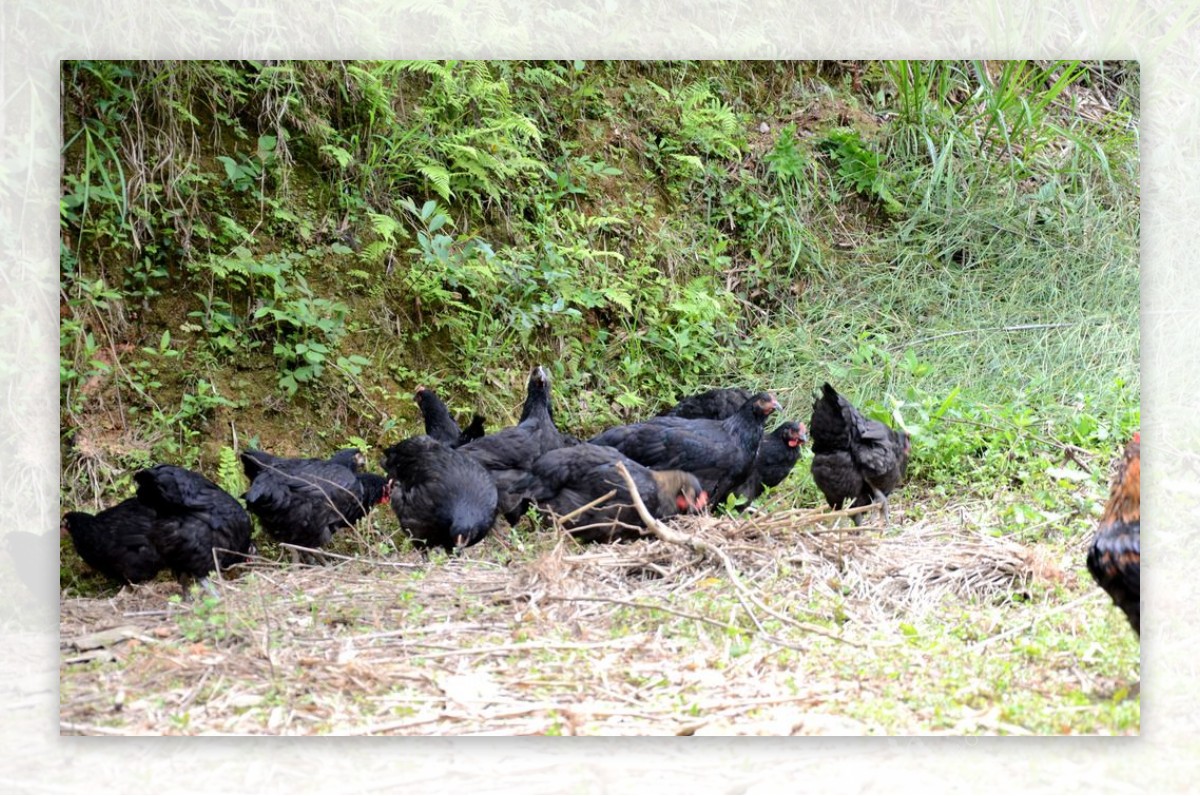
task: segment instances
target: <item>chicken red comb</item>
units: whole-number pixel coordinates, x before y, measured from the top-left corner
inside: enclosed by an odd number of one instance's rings
[[[1140,444],[1140,431],[1134,434],[1132,441],[1135,443]]]

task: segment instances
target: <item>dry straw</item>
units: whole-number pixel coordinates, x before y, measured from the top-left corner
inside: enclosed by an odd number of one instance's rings
[[[788,662],[798,655],[835,655],[849,645],[859,654],[881,644],[874,629],[902,618],[912,623],[947,600],[1007,600],[1050,571],[1029,548],[1007,541],[917,520],[895,535],[867,523],[854,528],[847,517],[869,509],[850,512],[799,510],[735,517],[682,516],[664,524],[648,518],[646,538],[623,544],[580,546],[557,522],[508,566],[484,560],[477,548],[460,558],[425,560],[416,552],[385,560],[325,553],[329,566],[298,566],[259,558],[220,582],[221,601],[169,602],[176,585],[160,581],[101,600],[64,600],[61,615],[62,660],[61,731],[66,734],[381,734],[464,735],[559,734],[848,734],[878,729],[831,715],[848,696],[836,682],[794,682]],[[844,614],[835,623],[820,609],[835,594]]]

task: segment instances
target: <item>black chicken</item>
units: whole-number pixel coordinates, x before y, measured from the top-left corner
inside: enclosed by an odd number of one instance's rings
[[[808,441],[807,429],[803,422],[787,421],[762,438],[751,474],[744,483],[734,491],[746,501],[738,506],[739,511],[744,511],[761,494],[764,488],[775,488],[790,474],[798,460],[801,446]]]
[[[185,576],[197,579],[206,589],[216,594],[207,576],[217,566],[223,569],[244,560],[253,550],[250,517],[238,501],[208,479],[198,473],[170,465],[159,465],[135,473],[134,479],[138,486],[136,499],[155,510],[157,517],[152,541],[165,567],[170,567],[182,586]]]
[[[750,390],[738,388],[714,388],[699,394],[683,398],[673,407],[659,415],[693,419],[708,419],[723,420],[732,415],[754,394]]]
[[[142,583],[153,579],[164,565],[153,540],[156,531],[157,511],[135,498],[130,498],[94,515],[82,512],[67,512],[61,521],[60,532],[69,535],[77,552],[86,564],[112,580],[124,583]]]
[[[720,505],[734,488],[746,481],[754,464],[766,418],[781,407],[770,393],[758,393],[744,402],[738,411],[724,420],[655,417],[643,422],[610,429],[589,440],[594,444],[614,447],[633,460],[652,469],[676,469],[691,473],[697,477],[712,504]]]
[[[888,496],[904,478],[910,451],[910,442],[906,433],[892,429],[884,423],[867,418],[825,382],[822,395],[815,398],[810,426],[813,453],[812,468],[813,479],[833,509],[840,510],[846,500],[852,499],[851,508],[877,503],[881,508],[885,523],[890,524]],[[852,517],[856,525],[861,524],[859,514]]]
[[[391,479],[391,503],[402,528],[421,550],[440,545],[449,555],[459,548],[473,546],[484,538],[494,523],[498,504],[497,489],[488,470],[460,450],[452,449],[425,434],[401,442],[386,449],[382,464]]]
[[[357,448],[346,448],[338,451],[327,460],[329,463],[343,466],[355,473],[359,473],[362,467],[366,467],[366,456]],[[260,460],[265,461],[270,461],[278,458],[260,451]]]
[[[356,459],[343,450],[327,461],[318,459],[286,459],[255,450],[245,450],[240,458],[251,485],[243,497],[250,512],[259,518],[265,531],[277,541],[309,548],[324,547],[339,529],[352,527],[376,505],[387,501],[387,481],[381,476],[369,473],[356,474],[348,465]],[[298,561],[302,554],[292,549],[292,561]],[[302,557],[311,562],[316,558],[306,552]],[[361,460],[361,453],[353,451]]]
[[[607,542],[641,537],[638,528],[645,527],[634,506],[625,481],[615,469],[616,462],[624,462],[648,511],[658,520],[683,512],[702,510],[707,503],[707,497],[698,479],[692,474],[677,470],[655,471],[642,466],[610,447],[582,443],[548,452],[535,461],[526,477],[513,488],[535,501],[540,508],[564,517],[613,490],[617,493],[610,499],[571,518],[563,524],[578,540],[589,542]]]
[[[426,435],[442,443],[455,448],[485,436],[484,424],[485,420],[481,415],[475,414],[466,430],[462,430],[451,416],[445,403],[430,389],[418,386],[414,398],[420,409],[424,420]]]
[[[1140,433],[1137,433],[1127,446],[1112,481],[1109,498],[1099,525],[1088,552],[1086,562],[1090,574],[1126,615],[1136,634],[1140,637]]]
[[[512,488],[523,478],[534,461],[547,452],[571,443],[554,425],[550,397],[550,379],[544,368],[537,366],[531,373],[527,387],[527,396],[520,423],[461,446],[458,450],[468,455],[487,470],[494,481],[499,501],[499,511],[511,525],[515,525],[527,509],[528,501]]]

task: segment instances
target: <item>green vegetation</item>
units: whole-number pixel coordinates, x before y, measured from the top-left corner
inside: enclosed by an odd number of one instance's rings
[[[377,451],[420,428],[411,392],[419,383],[435,387],[459,418],[479,410],[495,428],[516,420],[530,365],[551,369],[558,424],[579,436],[652,413],[689,390],[734,384],[775,390],[787,417],[808,420],[813,390],[828,379],[867,413],[912,431],[913,456],[903,497],[906,519],[922,519],[967,503],[987,506],[987,533],[1076,553],[1095,525],[1112,457],[1139,424],[1139,70],[1132,62],[507,62],[63,62],[61,411],[64,508],[106,506],[131,493],[131,472],[158,460],[201,469],[229,488],[241,484],[234,451],[251,442],[283,454],[321,454],[349,444]],[[821,501],[802,460],[797,473],[763,501],[769,510],[816,506]],[[394,517],[376,515],[365,539],[372,554],[394,553]],[[912,655],[941,656],[949,632],[922,627]],[[98,588],[65,550],[63,585],[86,594]],[[490,554],[505,565],[536,545],[517,534]],[[1062,638],[1023,641],[1061,653]],[[1031,723],[1052,732],[1058,716]],[[1018,700],[1010,711],[1041,710]]]
[[[1137,422],[1137,73],[1135,65],[1008,62],[871,62],[854,65],[857,79],[806,63],[66,62],[64,77],[62,404],[66,470],[85,458],[103,492],[119,491],[122,472],[154,459],[213,463],[234,422],[275,447],[312,447],[274,415],[322,417],[320,445],[356,436],[374,443],[411,428],[413,383],[432,380],[460,412],[478,407],[502,423],[512,413],[529,363],[550,364],[566,424],[583,432],[649,412],[689,389],[734,381],[777,389],[789,413],[804,417],[811,389],[828,377],[879,416],[893,416],[918,432],[913,476],[921,483],[988,492],[1022,467],[995,454],[1035,459],[1053,441],[1108,455]],[[95,497],[68,477],[63,497],[76,504]],[[125,434],[114,441],[103,427],[117,419]]]

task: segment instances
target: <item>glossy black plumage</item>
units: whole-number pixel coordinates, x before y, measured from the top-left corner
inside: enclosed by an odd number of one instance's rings
[[[245,554],[252,553],[250,517],[238,501],[201,474],[171,465],[158,465],[135,473],[134,479],[138,486],[136,499],[155,510],[157,519],[152,540],[165,567],[169,567],[181,581],[187,575],[203,581],[218,563],[222,569],[244,560]]]
[[[1132,627],[1140,638],[1140,433],[1127,446],[1110,486],[1110,494],[1100,524],[1089,548],[1086,561],[1090,574],[1125,614]]]
[[[466,428],[462,430],[458,442],[454,447],[458,447],[486,436],[486,419],[481,414],[473,414],[471,421]]]
[[[888,496],[904,478],[910,449],[907,433],[893,429],[881,422],[866,418],[830,385],[825,382],[821,394],[815,398],[809,427],[813,449],[812,477],[832,508],[839,511],[847,500],[853,500],[851,508],[877,503],[881,506],[885,521],[889,521]],[[859,515],[854,515],[855,525],[860,523]]]
[[[513,487],[526,473],[534,461],[547,452],[569,444],[569,440],[560,433],[554,424],[550,396],[550,381],[548,375],[540,365],[532,370],[527,387],[527,395],[521,421],[515,426],[506,428],[462,446],[458,450],[470,456],[490,473],[497,489],[500,512],[510,524],[516,524],[527,507],[527,502]]]
[[[715,388],[682,399],[673,407],[659,415],[692,419],[708,419],[723,420],[735,413],[755,393],[741,388]]]
[[[418,387],[414,399],[421,411],[425,427],[426,435],[451,447],[458,447],[485,435],[484,425],[485,420],[481,415],[475,414],[466,430],[462,430],[451,416],[446,405],[433,390],[423,387]]]
[[[61,529],[68,533],[77,552],[86,564],[110,579],[124,583],[140,583],[153,579],[164,565],[153,540],[158,512],[134,498],[130,498],[94,515],[81,512],[69,512],[62,518]]]
[[[627,485],[616,469],[616,462],[624,462],[647,509],[658,520],[681,512],[703,509],[707,499],[699,480],[692,475],[681,471],[652,471],[610,447],[582,443],[548,452],[534,462],[528,474],[515,488],[525,494],[543,511],[551,511],[563,517],[616,489],[616,495],[604,502],[577,515],[563,524],[580,541],[601,542],[640,538],[638,528],[645,527],[633,504]]]
[[[366,466],[366,459],[363,453],[357,448],[346,448],[338,451],[330,457],[327,461],[332,464],[337,464],[346,467],[356,474],[360,472],[362,467]]]
[[[262,451],[247,449],[248,452],[254,452],[248,461],[244,454],[240,457],[248,480],[253,481],[260,471],[265,467],[282,462],[296,462],[304,459],[292,459],[281,457]],[[348,448],[337,451],[326,460],[317,460],[344,467],[357,474],[366,464],[366,458],[358,448]]]
[[[349,458],[340,452],[329,460],[311,459],[286,459],[255,450],[245,450],[240,457],[251,484],[243,497],[250,512],[259,518],[264,530],[278,541],[310,548],[319,548],[327,545],[336,531],[353,526],[385,498],[386,478],[370,473],[357,474],[339,461],[349,463]]]
[[[461,450],[453,449],[424,434],[386,448],[382,464],[391,479],[391,504],[402,528],[418,548],[441,547],[448,553],[476,544],[485,537],[495,521],[498,503],[496,486],[485,468]]]
[[[655,417],[643,422],[610,429],[590,439],[593,444],[615,447],[628,457],[649,468],[658,470],[675,469],[693,473],[699,480],[713,505],[720,505],[734,488],[743,483],[750,474],[763,433],[763,424],[769,415],[781,407],[770,393],[758,393],[744,402],[737,412],[724,420]]]
[[[808,439],[807,430],[803,422],[787,421],[762,438],[751,472],[744,483],[734,491],[746,501],[738,506],[739,510],[744,510],[767,488],[775,488],[790,474],[798,460],[802,446]]]

